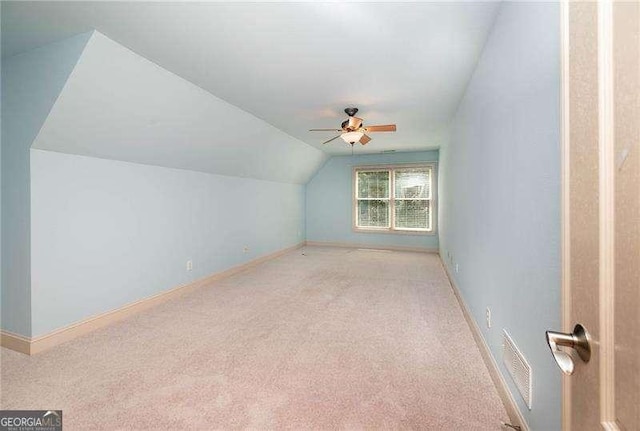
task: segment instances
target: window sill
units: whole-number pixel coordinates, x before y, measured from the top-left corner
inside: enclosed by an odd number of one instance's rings
[[[352,231],[356,233],[375,234],[394,234],[401,235],[424,236],[436,236],[437,234],[436,230],[428,231],[400,230],[396,230],[384,228],[379,229],[375,228],[363,228],[353,227]]]

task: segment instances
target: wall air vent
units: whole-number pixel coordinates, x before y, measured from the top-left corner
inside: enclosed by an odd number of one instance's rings
[[[531,411],[532,401],[532,377],[531,367],[522,354],[507,331],[503,330],[504,334],[503,345],[503,361],[506,368],[512,377],[515,384],[529,409]]]

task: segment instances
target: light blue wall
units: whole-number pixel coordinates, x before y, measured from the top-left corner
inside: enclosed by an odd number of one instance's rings
[[[353,166],[384,164],[390,164],[413,163],[431,161],[438,161],[438,150],[432,151],[331,157],[306,186],[307,226],[307,241],[314,241],[349,243],[367,245],[413,247],[438,249],[438,235],[381,234],[354,232],[352,228],[353,213],[352,206],[352,170]]]
[[[2,68],[2,186],[2,319],[1,326],[3,330],[26,336],[31,335],[30,310],[30,239],[29,220],[30,216],[29,197],[29,150],[32,143],[79,57],[89,37],[88,33],[2,60]]]
[[[223,176],[31,149],[32,231],[32,306],[33,336],[38,336],[69,324],[229,268],[260,256],[297,244],[304,239],[304,185]],[[193,260],[193,271],[186,272],[187,260]],[[249,247],[249,253],[242,251],[245,246]]]
[[[79,76],[78,61],[83,59],[91,32],[5,59],[2,71],[2,167],[2,330],[33,338],[69,324],[289,246],[304,241],[304,186],[282,178],[268,178],[279,182],[197,173],[192,171],[168,169],[39,151],[31,148],[35,141],[46,142],[57,137],[45,131],[53,113],[64,109],[69,87]],[[131,118],[140,120],[134,127],[148,129],[148,123],[134,115],[105,126],[109,130],[131,125]],[[314,165],[326,156],[314,149],[320,155],[304,166],[309,177]],[[188,258],[194,261],[194,270],[187,273],[185,268]],[[242,119],[249,115],[236,109],[235,119]],[[261,125],[249,127],[254,131],[267,124],[256,120]],[[272,161],[289,153],[270,155]],[[130,103],[140,102],[133,93]]]
[[[2,327],[1,323],[2,321],[2,258],[2,215],[2,151],[2,146],[1,131],[0,133],[0,330]],[[1,18],[2,16],[2,4],[0,1],[0,46],[2,46]],[[1,103],[0,106],[0,132],[2,129],[2,114]],[[1,78],[0,81],[0,101],[2,98],[2,89]],[[2,60],[0,55],[0,72],[2,69]]]
[[[450,144],[441,150],[440,165],[441,206],[440,233],[441,256],[448,266],[487,342],[532,430],[551,431],[560,429],[561,377],[545,343],[544,330],[560,327],[560,76],[559,7],[557,3],[527,3],[513,2],[502,5],[494,27],[453,123]],[[533,408],[529,412],[501,364],[501,339],[503,327],[507,329],[532,366],[533,386]],[[488,305],[492,311],[492,329],[485,328],[485,309]]]

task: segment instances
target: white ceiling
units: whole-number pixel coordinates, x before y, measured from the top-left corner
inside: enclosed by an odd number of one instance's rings
[[[233,176],[248,177],[281,182],[305,184],[324,162],[328,155],[290,136],[260,119],[222,100],[114,42],[98,32],[93,31],[83,51],[31,146],[35,148],[88,156]],[[47,45],[47,49],[61,49],[68,41]]]
[[[434,148],[446,143],[448,124],[464,91],[494,20],[499,2],[388,3],[295,3],[72,2],[2,2],[2,53],[5,57],[83,32],[95,29],[135,52],[298,139],[332,154],[351,153],[348,145],[338,140],[324,146],[318,145],[331,134],[308,132],[309,128],[338,127],[344,116],[344,106],[358,106],[366,124],[397,123],[398,133],[377,133],[366,147],[355,148],[359,152],[402,151]]]

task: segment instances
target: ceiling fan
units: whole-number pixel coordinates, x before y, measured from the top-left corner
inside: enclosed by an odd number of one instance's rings
[[[371,139],[367,134],[373,132],[396,132],[396,124],[386,125],[363,126],[363,119],[354,116],[358,112],[358,108],[352,107],[344,108],[344,112],[348,115],[348,119],[347,119],[341,123],[341,129],[310,129],[310,131],[328,131],[341,132],[340,134],[322,143],[322,144],[326,144],[340,137],[347,143],[353,145],[358,142],[365,146]]]

